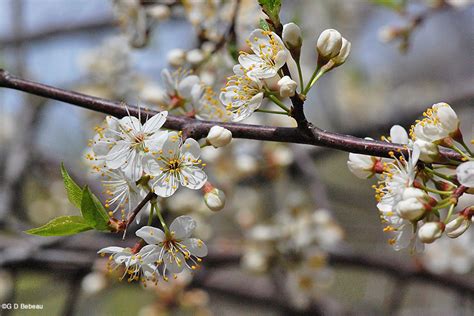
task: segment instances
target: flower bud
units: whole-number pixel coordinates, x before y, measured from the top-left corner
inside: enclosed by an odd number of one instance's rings
[[[291,50],[296,48],[296,50],[300,48],[302,44],[301,29],[296,24],[291,22],[292,23],[288,23],[283,26],[282,38],[287,47]]]
[[[195,65],[199,64],[204,60],[204,56],[203,52],[199,49],[194,49],[187,52],[186,57],[187,62],[191,64],[191,65]]]
[[[232,139],[232,132],[220,126],[215,125],[211,128],[208,135],[206,139],[208,143],[215,147],[215,148],[222,147],[228,144],[229,144]]]
[[[285,76],[279,80],[277,84],[279,89],[280,95],[280,96],[284,98],[287,97],[291,97],[295,95],[295,92],[297,87],[297,83],[288,76]]]
[[[461,164],[457,167],[456,172],[457,178],[460,183],[465,186],[470,188],[474,188],[474,161],[469,161]]]
[[[421,242],[426,243],[431,243],[435,241],[436,239],[440,238],[444,230],[444,224],[440,222],[428,222],[421,226],[418,232],[418,236]]]
[[[406,188],[402,193],[402,198],[403,200],[413,198],[415,198],[426,201],[429,201],[429,195],[424,191],[420,189],[412,187],[408,187],[410,188]]]
[[[397,203],[396,208],[397,213],[400,217],[411,221],[415,220],[424,214],[426,210],[425,205],[425,204],[420,201],[416,198],[412,197],[401,201]]]
[[[318,39],[317,44],[317,49],[319,56],[322,60],[326,62],[332,58],[338,55],[341,49],[342,45],[342,37],[340,33],[336,30],[332,29],[327,29],[321,33]]]
[[[154,5],[152,6],[147,8],[147,13],[153,18],[159,21],[163,21],[168,19],[170,17],[171,13],[171,12],[170,8],[166,5]]]
[[[461,214],[460,214],[453,220],[448,223],[445,228],[446,234],[448,237],[452,238],[456,238],[463,234],[470,226],[471,224],[471,220],[467,217]]]
[[[178,67],[182,66],[185,62],[186,58],[186,53],[181,49],[177,48],[169,51],[167,55],[167,59],[169,64],[174,67]]]
[[[420,151],[420,159],[425,162],[430,163],[436,160],[439,156],[439,151],[438,147],[439,146],[434,143],[420,139],[417,139],[414,144],[419,147]]]
[[[210,210],[216,212],[221,210],[225,205],[225,196],[224,192],[216,188],[215,188],[210,191],[204,194],[204,200],[206,204]]]
[[[338,55],[336,56],[332,59],[334,62],[335,67],[342,65],[345,61],[349,55],[351,48],[351,43],[347,40],[344,38],[342,38],[342,45]]]
[[[360,154],[350,153],[347,165],[349,169],[353,174],[359,178],[363,179],[367,179],[371,177],[376,173],[380,173],[383,172],[383,166],[380,159],[376,157],[372,156],[364,155]]]

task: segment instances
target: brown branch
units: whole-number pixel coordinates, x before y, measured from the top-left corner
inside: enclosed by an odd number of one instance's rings
[[[212,126],[217,125],[224,127],[232,132],[233,137],[237,138],[305,144],[327,147],[344,151],[384,157],[390,157],[389,153],[397,151],[407,154],[407,150],[404,146],[385,142],[367,140],[347,135],[330,132],[313,127],[298,128],[278,127],[232,123],[226,123],[207,121],[202,121],[186,117],[169,115],[163,127],[174,130],[181,130],[189,136],[197,139],[205,137]],[[123,103],[91,96],[42,84],[35,82],[14,77],[4,70],[0,69],[0,87],[9,88],[68,103],[81,107],[119,117],[127,116],[127,111]],[[441,150],[441,157],[461,161],[462,156],[453,151]],[[154,115],[157,111],[142,109],[143,118]],[[138,116],[138,107],[127,105],[131,115]]]

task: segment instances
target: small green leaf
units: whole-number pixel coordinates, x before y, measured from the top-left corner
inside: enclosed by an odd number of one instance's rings
[[[281,7],[281,0],[258,0],[259,3],[262,8],[262,10],[269,18],[274,26],[278,26],[280,24],[279,15]]]
[[[400,11],[405,8],[406,2],[406,0],[371,0],[374,4],[379,6],[383,6],[396,11]]]
[[[82,194],[81,211],[83,217],[88,224],[98,230],[107,231],[109,218],[106,211],[104,207],[97,197],[91,192],[88,186],[85,186]]]
[[[75,206],[80,209],[81,208],[82,194],[82,190],[74,181],[70,176],[65,168],[63,163],[61,163],[61,172],[66,190],[69,201]]]
[[[262,30],[269,31],[270,29],[269,25],[268,24],[265,20],[261,18],[259,21],[259,25]]]
[[[40,227],[31,229],[24,232],[32,235],[43,236],[62,236],[71,235],[93,229],[85,221],[82,217],[78,216],[63,216],[55,218],[46,224]]]

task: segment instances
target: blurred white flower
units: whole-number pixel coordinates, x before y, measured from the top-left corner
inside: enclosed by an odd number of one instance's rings
[[[186,52],[182,49],[176,48],[171,50],[170,50],[167,55],[167,57],[168,63],[174,67],[179,67],[183,66],[186,60]]]
[[[209,209],[213,211],[220,211],[225,205],[225,195],[223,191],[216,188],[215,188],[208,192],[204,195],[204,200]]]

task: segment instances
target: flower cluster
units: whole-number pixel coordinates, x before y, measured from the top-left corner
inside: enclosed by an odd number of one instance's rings
[[[317,66],[312,76],[305,87],[300,66],[300,56],[302,43],[301,30],[295,23],[289,23],[283,26],[282,39],[273,31],[261,29],[254,30],[249,36],[246,42],[250,52],[241,51],[238,58],[239,64],[233,67],[234,75],[229,77],[225,87],[221,89],[220,100],[225,107],[233,121],[240,121],[246,119],[255,111],[266,111],[259,109],[266,97],[285,111],[279,114],[289,114],[289,109],[279,100],[295,96],[299,86],[301,94],[306,95],[315,82],[326,72],[344,63],[349,54],[351,44],[335,30],[326,30],[319,37],[316,48],[319,56]]]
[[[417,120],[410,130],[410,135],[400,126],[392,127],[390,137],[383,140],[404,145],[409,155],[391,152],[391,158],[383,158],[350,153],[348,163],[349,169],[359,178],[369,178],[375,175],[378,179],[378,184],[374,186],[377,204],[385,231],[391,235],[389,242],[397,250],[408,247],[412,250],[422,251],[426,243],[431,243],[445,235],[451,238],[457,238],[467,231],[470,226],[474,212],[474,206],[458,207],[458,203],[464,194],[474,193],[474,155],[463,139],[459,126],[459,120],[454,110],[447,103],[439,103],[434,105],[425,112],[423,120]],[[464,163],[447,159],[442,156],[439,147],[446,147],[458,152]]]
[[[90,142],[91,150],[87,158],[92,161],[94,171],[103,176],[104,193],[108,196],[105,207],[109,209],[110,225],[117,231],[125,230],[136,213],[149,201],[147,208],[149,215],[148,225],[139,229],[135,234],[142,239],[134,248],[109,247],[99,250],[100,254],[109,254],[109,271],[124,264],[125,270],[123,277],[128,274],[128,281],[136,280],[157,282],[160,275],[167,281],[169,273],[176,275],[185,269],[194,270],[200,267],[201,258],[207,255],[207,248],[201,239],[190,238],[196,227],[196,221],[189,216],[178,216],[168,228],[161,213],[159,205],[161,199],[170,197],[182,186],[195,190],[202,189],[205,202],[211,210],[217,211],[223,208],[225,200],[223,192],[213,187],[207,180],[207,176],[203,169],[205,165],[200,158],[201,146],[197,141],[191,138],[183,139],[181,133],[168,131],[163,129],[168,112],[160,112],[142,123],[140,112],[137,118],[130,115],[120,119],[108,116],[103,125],[95,128],[97,133]],[[219,127],[219,131],[212,129],[208,138],[212,143],[222,146],[230,142],[231,132]],[[150,226],[155,212],[162,226],[163,230]],[[117,210],[121,211],[122,220],[114,219],[113,215]],[[185,90],[180,84],[172,86],[178,88],[181,93]],[[188,76],[188,81],[194,80]]]

